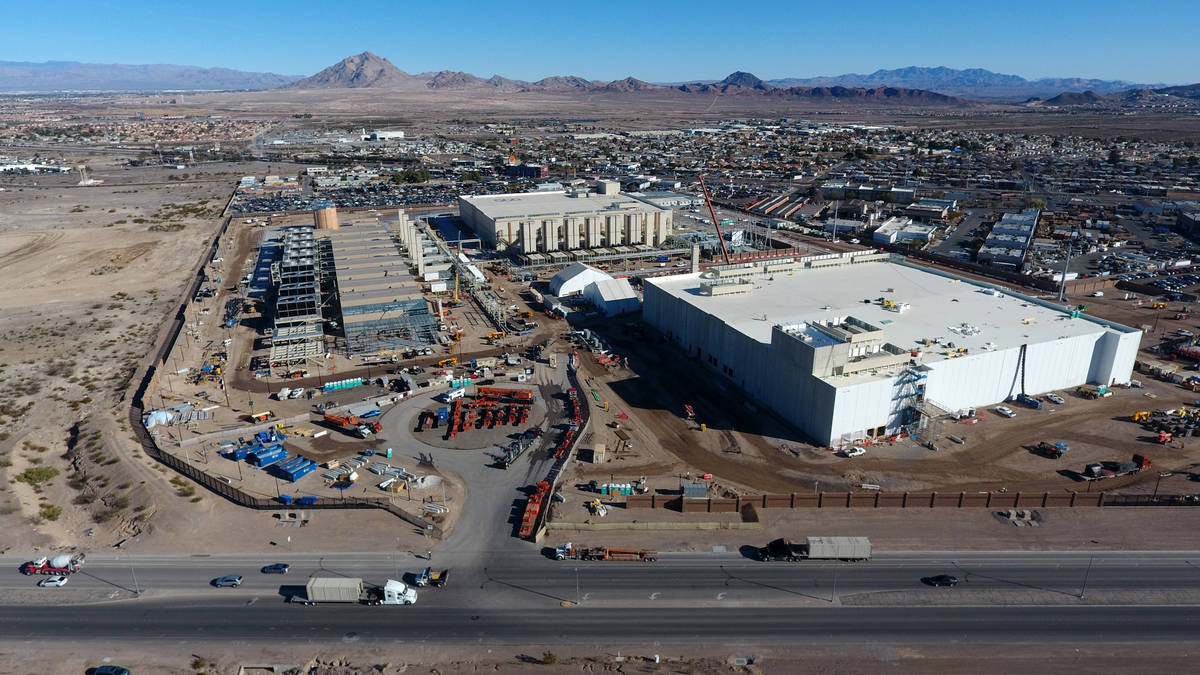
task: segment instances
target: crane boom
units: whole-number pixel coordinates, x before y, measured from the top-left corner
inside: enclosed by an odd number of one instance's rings
[[[716,217],[707,188],[702,175],[699,178],[703,193],[714,224],[723,255],[725,264],[730,264],[729,254],[722,235],[717,217]]]

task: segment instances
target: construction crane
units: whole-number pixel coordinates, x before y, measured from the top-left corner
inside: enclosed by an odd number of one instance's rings
[[[726,265],[731,264],[728,251],[724,241],[716,215],[706,186],[704,180],[703,175],[699,175],[699,180],[708,208],[710,212]]]

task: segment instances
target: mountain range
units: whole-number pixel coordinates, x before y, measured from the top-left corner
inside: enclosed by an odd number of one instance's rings
[[[1095,105],[1155,102],[1159,97],[1200,98],[1199,84],[1173,87],[1084,78],[1045,78],[1033,80],[976,68],[959,70],[945,67],[909,67],[863,74],[765,80],[740,70],[721,80],[700,80],[671,83],[653,83],[632,77],[611,81],[595,81],[573,75],[553,76],[530,82],[494,75],[486,79],[468,73],[448,70],[409,74],[382,57],[368,51],[348,57],[310,77],[301,77],[194,66],[95,64],[60,61],[37,63],[0,61],[0,91],[258,90],[269,89],[302,90],[342,88],[377,88],[407,91],[472,90],[515,93],[529,91],[602,94],[688,94],[772,97],[782,99],[850,99],[904,102],[921,105],[960,105],[972,100],[1026,102],[1035,105]]]
[[[829,86],[868,87],[891,86],[924,89],[962,98],[1022,100],[1033,97],[1050,97],[1066,92],[1091,92],[1101,95],[1115,93],[1131,89],[1153,89],[1165,86],[1161,84],[1136,84],[1123,81],[1076,78],[1045,78],[1030,80],[1014,75],[1003,74],[977,68],[959,70],[945,67],[911,67],[890,70],[878,70],[870,74],[846,74],[835,76],[804,78],[786,78],[767,81],[776,86]]]
[[[0,91],[50,92],[55,91],[132,91],[169,90],[258,90],[278,87],[299,78],[271,73],[255,73],[222,68],[210,68],[162,64],[137,65],[84,63],[67,61],[51,61],[39,63],[0,61]]]
[[[697,82],[671,86],[650,83],[633,77],[612,81],[594,81],[573,75],[548,77],[532,82],[506,78],[496,75],[486,79],[458,71],[445,71],[410,74],[400,69],[386,59],[368,52],[346,58],[312,76],[286,84],[284,89],[321,89],[375,87],[405,90],[492,90],[514,92],[534,91],[551,92],[581,92],[601,94],[630,94],[653,93],[668,95],[700,94],[742,96],[768,96],[783,99],[848,99],[903,102],[917,104],[964,104],[962,100],[934,92],[900,87],[878,87],[862,88],[834,86],[830,87],[778,86],[765,82],[752,74],[738,71],[717,82]]]

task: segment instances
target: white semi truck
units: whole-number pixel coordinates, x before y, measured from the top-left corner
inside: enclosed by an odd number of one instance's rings
[[[316,577],[308,579],[304,596],[289,596],[289,601],[306,605],[314,605],[323,602],[352,603],[374,605],[411,605],[417,602],[417,592],[400,581],[388,579],[383,586],[368,586],[360,578]]]

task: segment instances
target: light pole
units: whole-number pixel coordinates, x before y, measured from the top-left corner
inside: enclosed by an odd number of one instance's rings
[[[1081,600],[1085,598],[1086,587],[1094,559],[1094,554],[1089,559],[1089,563],[1084,575],[1079,596]]]
[[[135,587],[135,596],[140,598],[140,587],[136,578],[136,574],[134,568],[132,558],[130,558],[130,566],[132,579]]]
[[[574,569],[576,580],[577,599],[576,602],[577,605],[581,604],[581,590],[580,583],[579,568],[575,567]]]
[[[1162,479],[1170,477],[1174,474],[1170,472],[1159,472],[1152,497],[1152,499],[1156,499],[1160,484]]]

